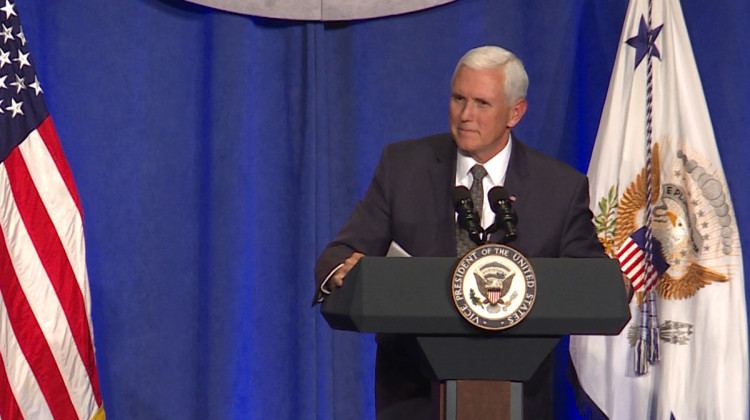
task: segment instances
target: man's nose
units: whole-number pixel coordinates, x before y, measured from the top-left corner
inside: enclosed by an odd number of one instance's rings
[[[462,120],[466,121],[472,119],[474,112],[474,106],[470,101],[466,101],[464,104],[460,115]]]

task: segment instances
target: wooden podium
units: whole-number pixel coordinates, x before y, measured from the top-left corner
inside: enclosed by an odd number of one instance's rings
[[[537,294],[535,304],[525,319],[515,326],[503,331],[487,331],[472,325],[461,316],[455,307],[451,296],[452,276],[457,258],[419,257],[406,258],[364,257],[350,273],[343,287],[328,296],[320,309],[332,329],[393,334],[407,334],[415,336],[435,378],[442,384],[439,392],[434,392],[434,405],[441,407],[439,419],[462,420],[478,417],[458,408],[463,406],[481,409],[480,391],[499,392],[509,418],[522,419],[522,413],[518,411],[522,383],[530,378],[561,337],[571,334],[614,335],[619,333],[631,317],[618,261],[604,258],[529,258],[537,278]],[[506,381],[512,384],[467,383],[470,391],[463,392],[455,385],[462,385],[465,380]]]

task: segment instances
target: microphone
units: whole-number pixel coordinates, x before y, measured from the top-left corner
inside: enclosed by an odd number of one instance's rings
[[[469,189],[462,186],[453,188],[452,197],[455,210],[458,214],[458,222],[460,227],[468,231],[470,239],[480,246],[483,242],[479,235],[484,232],[480,224],[480,218],[474,206]]]
[[[487,195],[490,202],[491,209],[496,213],[496,219],[493,225],[488,231],[494,232],[501,228],[506,232],[502,243],[508,243],[518,238],[516,229],[517,217],[515,212],[512,208],[510,198],[508,192],[501,186],[491,188]]]

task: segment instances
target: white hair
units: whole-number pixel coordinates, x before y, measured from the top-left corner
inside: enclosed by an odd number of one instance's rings
[[[495,46],[481,46],[473,49],[467,52],[459,61],[454,71],[452,82],[461,66],[465,66],[477,70],[497,68],[502,68],[505,76],[504,87],[506,100],[510,106],[517,100],[526,97],[529,82],[528,77],[522,62],[518,57],[511,52],[503,48]]]

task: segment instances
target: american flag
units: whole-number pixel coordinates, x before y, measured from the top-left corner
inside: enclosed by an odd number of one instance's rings
[[[666,271],[669,265],[661,255],[661,246],[658,240],[652,239],[653,252],[652,261],[654,267],[651,275],[647,282],[646,276],[645,245],[646,242],[645,233],[646,228],[642,227],[628,237],[619,249],[617,255],[622,270],[631,282],[633,288],[635,292],[649,291],[655,284],[658,277]]]
[[[90,312],[90,294],[87,275],[81,206],[72,176],[44,101],[42,88],[36,74],[14,2],[7,0],[0,2],[0,55],[0,295],[0,420],[87,419],[103,419],[104,415],[95,360]]]

